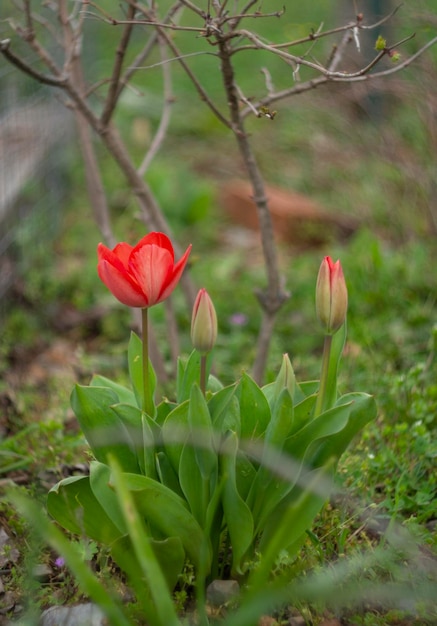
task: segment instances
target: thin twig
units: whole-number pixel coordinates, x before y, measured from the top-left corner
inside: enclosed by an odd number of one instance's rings
[[[160,50],[162,63],[163,87],[163,104],[160,122],[151,144],[138,169],[138,174],[143,177],[150,165],[152,161],[162,144],[165,138],[169,124],[171,115],[171,106],[174,101],[174,97],[172,93],[171,66],[166,62],[166,45],[160,40]]]
[[[100,119],[103,126],[107,126],[115,109],[120,91],[119,86],[122,68],[128,45],[133,31],[133,23],[126,23],[119,45],[117,49],[109,88],[104,108]],[[128,6],[128,13],[129,19],[133,18],[135,14],[135,10],[132,6]]]
[[[7,60],[21,71],[34,79],[40,83],[56,87],[64,87],[68,79],[64,76],[55,77],[44,74],[34,69],[14,53],[10,49],[11,41],[9,38],[4,40],[0,41],[0,51]]]

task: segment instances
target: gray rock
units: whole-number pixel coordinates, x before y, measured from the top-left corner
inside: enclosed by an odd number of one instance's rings
[[[108,622],[102,611],[95,605],[91,603],[84,604],[68,607],[51,607],[42,613],[40,622],[41,626],[107,626]]]
[[[215,580],[207,587],[206,594],[208,603],[212,606],[218,607],[223,606],[238,595],[240,590],[238,582],[234,580]]]

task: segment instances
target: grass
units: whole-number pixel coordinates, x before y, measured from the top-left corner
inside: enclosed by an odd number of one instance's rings
[[[378,419],[351,448],[341,465],[338,478],[342,499],[331,502],[321,513],[297,563],[278,563],[278,568],[320,572],[385,546],[396,551],[352,576],[358,590],[370,580],[386,584],[395,579],[424,588],[437,580],[435,519],[436,483],[437,334],[435,322],[437,287],[435,229],[435,139],[429,125],[429,112],[435,104],[435,87],[425,82],[429,68],[425,62],[418,70],[406,72],[406,80],[387,83],[387,108],[372,118],[354,91],[312,93],[281,106],[274,122],[253,120],[247,123],[267,181],[303,192],[332,210],[359,216],[363,224],[350,242],[333,242],[324,249],[299,251],[280,244],[280,263],[292,296],[279,315],[267,372],[268,381],[277,372],[283,351],[289,353],[299,379],[318,376],[322,338],[315,319],[313,299],[315,280],[321,257],[326,253],[342,260],[349,288],[348,342],[342,366],[342,389],[361,389],[376,395],[379,408]],[[87,453],[70,417],[68,396],[73,379],[87,381],[93,372],[126,377],[124,352],[130,319],[126,311],[114,303],[95,275],[95,247],[101,237],[91,219],[83,189],[83,175],[78,161],[72,173],[61,230],[53,244],[32,247],[32,263],[25,266],[10,306],[4,311],[0,361],[3,440],[0,445],[0,472],[6,481],[25,482],[24,491],[43,500],[48,479],[43,473],[48,467],[58,479],[64,466],[89,462]],[[215,356],[217,375],[228,382],[252,365],[260,312],[252,290],[265,284],[262,260],[256,245],[239,248],[229,244],[224,235],[230,227],[222,218],[213,190],[240,168],[230,140],[182,82],[176,85],[189,100],[176,103],[171,134],[177,141],[168,141],[150,173],[150,181],[180,239],[195,244],[192,273],[197,284],[207,287],[216,305],[219,321],[219,338]],[[401,610],[364,598],[359,612],[339,592],[342,617],[348,625],[409,624],[425,626],[437,619],[435,606],[419,603]],[[128,188],[111,163],[104,161],[105,181],[119,239],[134,240],[143,230]],[[61,337],[69,342],[64,364],[39,378],[27,365]],[[107,311],[90,326],[80,324],[60,332],[58,322],[68,306],[82,314],[101,303]],[[5,582],[19,595],[29,579],[24,548]],[[136,101],[127,97],[122,106],[124,132],[139,155],[140,149],[128,128],[143,115]],[[2,505],[0,519],[7,531],[28,542],[28,528]],[[309,624],[324,620],[324,603],[308,602],[301,609]],[[81,597],[73,580],[66,574],[59,601],[68,603]],[[26,257],[32,242],[32,224],[26,223],[19,231],[18,244]],[[158,339],[165,345],[166,330],[161,310],[152,310]],[[179,318],[188,335],[189,317],[179,292],[174,296]],[[408,529],[409,549],[403,551],[392,537]],[[53,586],[39,589],[40,606],[48,604]],[[151,125],[156,124],[159,105],[151,96]],[[259,76],[248,80],[248,89],[259,89]],[[235,314],[243,314],[243,325],[235,324]],[[189,352],[189,340],[185,338],[182,350]]]

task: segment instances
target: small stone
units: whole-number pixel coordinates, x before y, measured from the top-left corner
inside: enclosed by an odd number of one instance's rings
[[[40,622],[41,626],[107,626],[108,622],[105,616],[98,606],[91,603],[84,604],[68,607],[52,607],[44,611]]]
[[[37,564],[32,571],[33,578],[39,582],[44,583],[48,582],[52,575],[52,569],[46,564]]]
[[[262,616],[259,620],[257,626],[278,626],[278,622],[273,617],[269,616]]]
[[[234,580],[214,580],[207,588],[206,594],[208,603],[213,606],[218,607],[223,606],[238,595],[240,590],[238,582]]]
[[[3,568],[9,563],[15,563],[18,561],[20,554],[10,537],[2,527],[0,530],[0,567]]]

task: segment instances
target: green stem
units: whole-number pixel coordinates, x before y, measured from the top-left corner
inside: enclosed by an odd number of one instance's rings
[[[329,367],[332,342],[332,335],[325,335],[324,343],[320,381],[320,385],[315,407],[314,417],[316,417],[322,413],[325,409],[328,382],[329,378]]]
[[[142,351],[143,373],[143,411],[152,417],[154,414],[153,400],[150,387],[149,362],[148,328],[148,308],[146,307],[142,309]]]
[[[204,395],[205,395],[206,389],[206,363],[207,355],[202,354],[200,360],[200,388],[203,394]]]

